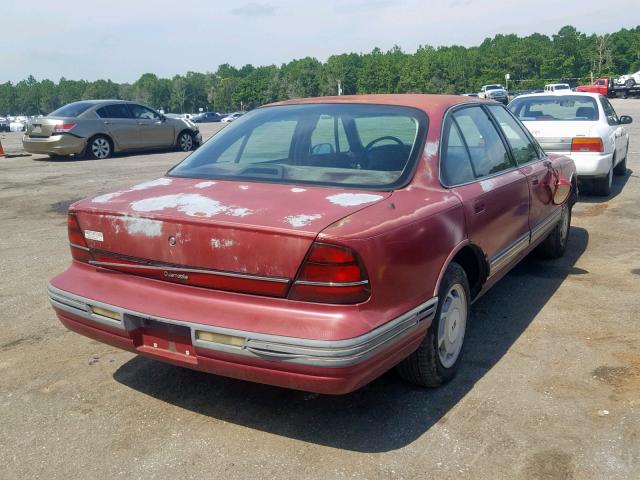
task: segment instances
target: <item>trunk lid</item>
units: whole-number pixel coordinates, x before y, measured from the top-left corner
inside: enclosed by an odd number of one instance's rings
[[[44,117],[35,119],[27,124],[26,133],[29,137],[40,138],[47,138],[54,134],[54,128],[56,125],[69,124],[75,124],[79,120],[76,118],[52,117]]]
[[[599,136],[595,122],[587,121],[524,121],[523,123],[546,152],[570,152],[573,137],[597,137]]]
[[[153,263],[285,279],[294,278],[308,250],[318,233],[331,224],[389,196],[391,192],[370,192],[335,188],[229,181],[214,181],[164,177],[126,189],[89,198],[73,205],[70,211],[75,212],[89,247],[94,250]]]

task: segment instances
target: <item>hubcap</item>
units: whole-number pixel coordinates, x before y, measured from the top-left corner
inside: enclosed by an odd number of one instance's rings
[[[458,358],[461,351],[466,329],[467,311],[467,303],[465,291],[460,284],[454,284],[444,298],[439,320],[437,341],[439,358],[441,363],[445,368],[449,368],[453,366]]]
[[[110,151],[110,146],[107,140],[103,138],[96,138],[92,143],[91,148],[93,155],[97,158],[101,159],[105,158],[109,155]]]
[[[191,136],[187,134],[183,134],[180,140],[180,144],[181,150],[186,151],[188,151],[192,149],[193,145],[193,140]]]

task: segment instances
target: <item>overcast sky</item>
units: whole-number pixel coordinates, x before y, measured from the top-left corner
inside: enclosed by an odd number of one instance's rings
[[[167,77],[188,71],[214,71],[221,62],[241,66],[248,63],[256,65],[280,64],[295,58],[314,56],[322,60],[335,53],[352,52],[367,52],[378,46],[385,50],[397,44],[410,53],[420,45],[477,45],[485,38],[498,33],[515,33],[522,36],[537,32],[551,35],[568,23],[587,33],[604,33],[640,25],[638,0],[608,2],[601,0],[542,0],[513,2],[505,0],[340,0],[306,1],[284,0],[233,1],[203,0],[25,0],[2,0],[0,7],[0,82],[21,80],[32,74],[38,79],[49,78],[57,81],[61,77],[92,80],[106,77],[118,82],[135,81],[142,73],[151,72]]]

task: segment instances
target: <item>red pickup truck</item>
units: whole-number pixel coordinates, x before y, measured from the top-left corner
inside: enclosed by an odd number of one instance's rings
[[[585,85],[577,86],[576,89],[577,92],[581,92],[598,93],[605,96],[610,96],[614,91],[614,83],[612,78],[598,78],[590,85]]]
[[[640,85],[635,85],[629,86],[617,84],[611,76],[607,78],[598,78],[590,85],[585,85],[577,86],[575,90],[578,92],[584,92],[597,93],[613,99],[618,96],[626,98],[630,96],[636,96],[640,95]]]

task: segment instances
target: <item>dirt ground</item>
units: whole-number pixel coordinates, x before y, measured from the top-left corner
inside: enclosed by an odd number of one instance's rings
[[[527,259],[473,306],[463,366],[454,382],[437,390],[424,390],[401,382],[392,371],[351,396],[331,397],[286,390],[203,374],[144,359],[69,332],[58,322],[46,298],[46,282],[69,265],[65,212],[72,201],[158,177],[185,156],[181,153],[129,154],[102,161],[53,161],[41,156],[0,158],[0,477],[4,479],[208,478],[403,479],[632,479],[640,476],[640,216],[640,100],[615,100],[619,114],[635,115],[627,175],[615,178],[614,194],[608,199],[584,196],[575,207],[568,252],[562,260],[543,262]],[[19,146],[19,133],[1,134],[4,147]],[[208,137],[216,126],[204,125],[203,132]]]

